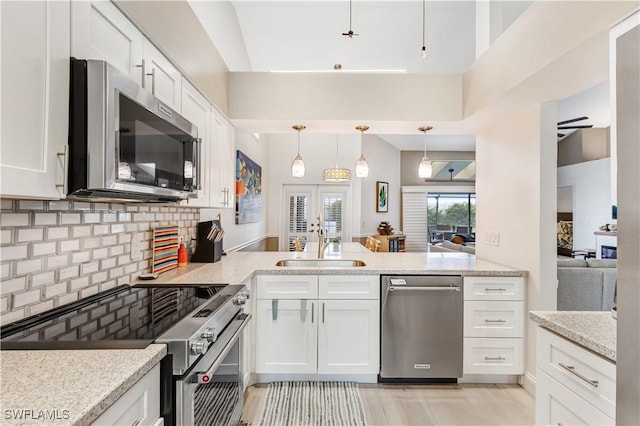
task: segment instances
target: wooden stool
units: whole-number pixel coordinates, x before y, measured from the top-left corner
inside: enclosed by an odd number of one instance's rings
[[[293,241],[293,245],[294,251],[303,251],[299,237],[295,237]]]

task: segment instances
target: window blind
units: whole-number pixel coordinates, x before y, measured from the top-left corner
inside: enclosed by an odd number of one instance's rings
[[[408,252],[427,252],[428,229],[427,222],[427,192],[402,192],[402,223],[403,231],[406,236],[405,249]]]

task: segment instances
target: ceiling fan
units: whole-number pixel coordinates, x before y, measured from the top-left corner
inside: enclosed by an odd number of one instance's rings
[[[343,32],[342,35],[351,38],[354,36],[359,36],[359,34],[354,32],[352,29],[352,0],[349,0],[349,29],[347,32]]]
[[[557,129],[560,130],[579,129],[588,128],[592,128],[594,125],[575,125],[567,126],[567,124],[574,123],[580,121],[587,120],[588,118],[587,116],[579,117],[567,120],[561,121],[557,123]],[[566,136],[566,134],[560,133],[556,133],[559,138]]]

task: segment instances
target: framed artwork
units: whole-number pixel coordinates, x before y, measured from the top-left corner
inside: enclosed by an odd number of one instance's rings
[[[260,222],[262,218],[262,205],[261,192],[262,180],[261,167],[247,156],[239,150],[237,150],[236,165],[236,209],[235,213],[236,219],[236,224],[240,224]]]
[[[388,192],[389,186],[388,182],[376,181],[376,212],[388,212]]]

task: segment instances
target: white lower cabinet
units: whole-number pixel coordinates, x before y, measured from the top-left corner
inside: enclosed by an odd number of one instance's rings
[[[136,425],[143,426],[147,425],[160,426],[164,424],[163,420],[160,416],[160,365],[157,364],[117,400],[91,424],[95,426],[108,425]]]
[[[464,331],[463,374],[522,375],[524,371],[523,339],[524,331],[524,277],[496,277],[464,277]]]
[[[538,326],[536,360],[537,364],[536,381],[536,424],[547,424],[551,425],[562,424],[600,425],[615,424],[616,396],[616,367],[614,363],[595,354],[570,341]]]
[[[379,370],[379,283],[379,276],[257,276],[257,286],[256,373],[265,374],[377,374]],[[317,299],[319,294],[339,294],[342,299]],[[336,292],[338,281],[344,284],[345,292]],[[301,294],[306,294],[309,299],[297,298]],[[350,277],[357,284],[349,286]],[[273,298],[276,293],[279,299]]]

